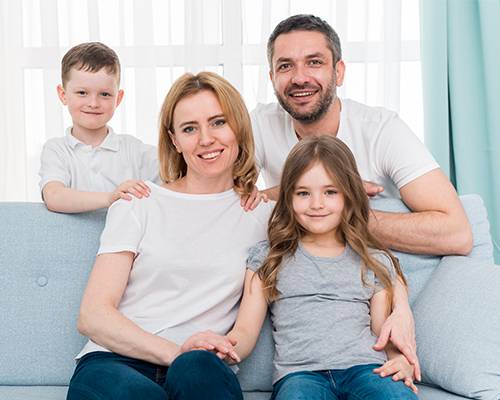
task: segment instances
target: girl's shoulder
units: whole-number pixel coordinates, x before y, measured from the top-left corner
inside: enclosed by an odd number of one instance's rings
[[[369,252],[370,256],[374,259],[381,264],[385,266],[391,277],[392,278],[394,279],[396,275],[395,267],[389,253],[383,250],[371,248],[370,247]]]
[[[247,265],[250,269],[254,271],[258,269],[262,265],[266,258],[269,252],[269,242],[266,240],[264,240],[259,242],[250,248],[248,252]]]

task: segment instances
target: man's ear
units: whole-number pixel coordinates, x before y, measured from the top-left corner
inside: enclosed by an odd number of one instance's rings
[[[343,60],[340,60],[335,64],[336,86],[338,87],[342,86],[344,80],[345,66],[345,62],[344,64]]]
[[[63,105],[67,105],[67,103],[65,95],[65,90],[63,86],[64,85],[58,84],[56,88],[57,89],[57,93],[60,100]]]

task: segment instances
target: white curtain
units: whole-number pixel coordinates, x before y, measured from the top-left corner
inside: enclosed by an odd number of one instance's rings
[[[346,81],[339,94],[368,104],[385,106],[399,112],[418,135],[422,136],[422,108],[420,82],[418,0],[115,0],[0,0],[0,201],[39,201],[38,174],[40,150],[48,138],[63,135],[65,127],[70,124],[69,116],[57,99],[55,88],[59,81],[60,59],[70,47],[83,41],[102,41],[116,50],[122,62],[122,85],[126,96],[110,123],[117,132],[132,134],[153,145],[157,140],[157,116],[162,101],[171,83],[182,73],[188,71],[210,70],[222,74],[241,90],[250,110],[259,102],[272,102],[274,97],[269,81],[266,54],[266,41],[274,26],[287,16],[299,13],[312,13],[325,19],[336,29],[341,39],[347,70]]]

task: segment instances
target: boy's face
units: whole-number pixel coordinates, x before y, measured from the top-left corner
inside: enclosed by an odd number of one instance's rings
[[[107,130],[106,125],[113,115],[116,108],[121,102],[123,95],[123,91],[118,89],[118,80],[116,76],[108,74],[104,68],[97,72],[93,72],[71,69],[69,78],[64,87],[62,85],[58,85],[57,89],[59,97],[62,103],[67,106],[73,122],[73,134],[81,132],[88,134],[96,133],[94,134],[105,133]]]

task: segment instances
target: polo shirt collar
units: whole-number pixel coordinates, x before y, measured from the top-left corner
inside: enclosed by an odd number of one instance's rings
[[[101,144],[97,147],[113,151],[119,151],[119,140],[117,135],[112,128],[108,126],[108,133]],[[73,149],[75,149],[77,145],[86,145],[71,134],[72,127],[68,127],[66,130],[66,140],[68,145]]]

